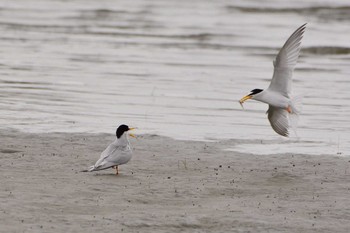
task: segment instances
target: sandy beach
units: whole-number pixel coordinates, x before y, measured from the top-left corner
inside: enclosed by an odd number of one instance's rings
[[[79,172],[95,162],[101,152],[114,138],[114,134],[74,134],[62,133],[32,134],[6,130],[1,132],[0,150],[1,165],[0,193],[1,197],[0,222],[2,232],[173,232],[347,232],[350,228],[350,158],[340,156],[315,156],[295,154],[258,155],[225,151],[225,148],[241,142],[236,140],[209,142],[182,141],[154,135],[140,135],[135,139],[130,139],[134,149],[134,156],[128,164],[120,167],[121,174],[116,176],[112,169],[91,173]]]

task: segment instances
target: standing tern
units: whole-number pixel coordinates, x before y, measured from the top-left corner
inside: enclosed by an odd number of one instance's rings
[[[301,97],[292,97],[291,93],[292,91],[292,75],[298,59],[301,47],[300,46],[306,26],[306,24],[303,24],[289,37],[273,62],[274,68],[274,73],[270,85],[266,90],[258,89],[253,89],[250,94],[243,97],[239,102],[243,108],[244,101],[251,99],[263,102],[269,105],[267,112],[269,121],[274,131],[280,135],[288,137],[290,128],[295,128],[300,111],[298,107],[301,103]]]
[[[101,153],[100,158],[94,165],[89,167],[89,169],[83,171],[89,171],[89,172],[102,170],[110,168],[114,168],[116,171],[116,175],[120,174],[119,173],[118,166],[129,162],[132,156],[132,150],[129,142],[128,137],[126,132],[136,128],[130,128],[126,125],[121,125],[116,129],[116,134],[117,138]],[[130,136],[135,137],[133,134],[129,134]]]

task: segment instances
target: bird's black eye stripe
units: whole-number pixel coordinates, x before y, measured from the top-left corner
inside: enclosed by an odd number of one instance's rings
[[[253,89],[249,95],[250,96],[254,95],[263,91],[263,89]]]

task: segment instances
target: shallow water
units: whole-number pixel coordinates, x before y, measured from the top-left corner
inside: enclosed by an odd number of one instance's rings
[[[21,1],[0,1],[0,4],[0,118],[1,128],[11,128],[32,132],[103,132],[112,133],[119,124],[124,123],[138,127],[137,133],[154,133],[184,139],[196,140],[235,139],[270,140],[264,146],[249,143],[235,146],[228,149],[252,153],[286,153],[337,154],[350,155],[350,5],[340,1],[295,1],[287,3],[283,1],[269,1],[262,5],[259,1],[84,1]],[[303,113],[299,120],[298,139],[293,139],[288,143],[272,131],[265,114],[267,106],[261,103],[247,102],[243,111],[237,101],[254,88],[266,88],[272,75],[272,61],[278,50],[293,31],[308,21],[301,54],[294,76],[294,92],[304,95]]]

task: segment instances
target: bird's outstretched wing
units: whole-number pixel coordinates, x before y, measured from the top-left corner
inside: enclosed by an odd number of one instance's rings
[[[274,106],[269,105],[269,108],[267,112],[269,121],[271,126],[275,132],[282,136],[288,137],[289,136],[289,132],[290,124],[288,112],[285,109],[273,107]]]
[[[292,88],[291,89],[292,79],[292,74],[297,62],[299,55],[301,47],[301,41],[303,37],[303,34],[305,30],[306,24],[304,24],[295,31],[289,38],[282,47],[273,63],[274,65],[274,72],[269,88],[270,90],[278,92],[287,97],[290,97],[291,92]]]

